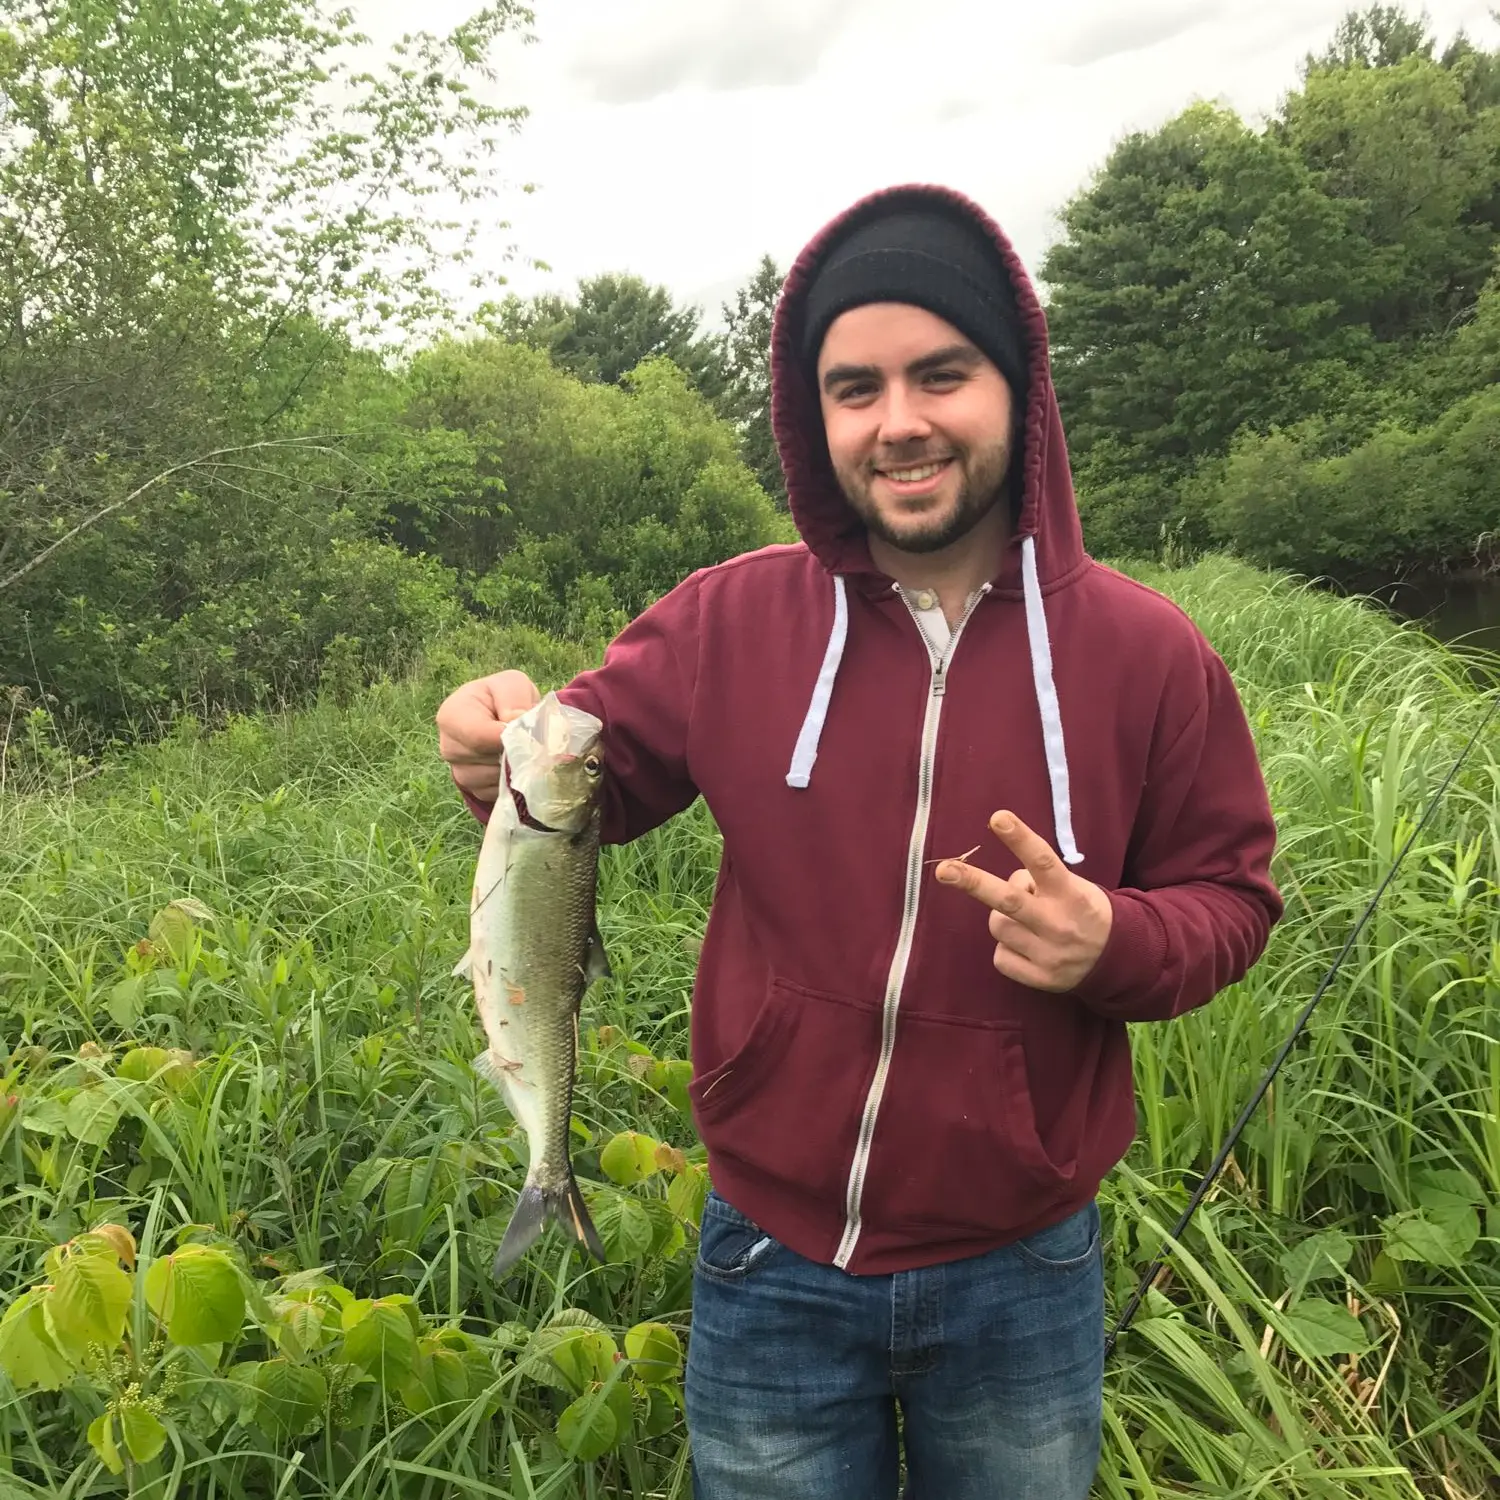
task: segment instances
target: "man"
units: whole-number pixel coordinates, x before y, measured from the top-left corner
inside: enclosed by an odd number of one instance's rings
[[[815,238],[789,272],[773,332],[773,420],[801,546],[772,547],[695,574],[638,619],[561,696],[603,719],[610,779],[605,838],[627,842],[704,797],[723,834],[724,855],[692,1006],[693,1099],[714,1185],[702,1222],[687,1376],[688,1423],[700,1500],[869,1500],[897,1493],[899,1409],[911,1490],[918,1500],[1079,1500],[1098,1466],[1104,1302],[1096,1189],[1133,1139],[1135,1112],[1126,1021],[1164,1020],[1205,1003],[1254,964],[1283,908],[1267,873],[1275,834],[1253,743],[1226,668],[1186,617],[1162,597],[1092,562],[1084,553],[1038,299],[1011,245],[979,207],[947,189],[893,189],[859,202]],[[536,700],[525,676],[506,672],[459,688],[438,713],[441,751],[479,817],[498,792],[499,726]]]

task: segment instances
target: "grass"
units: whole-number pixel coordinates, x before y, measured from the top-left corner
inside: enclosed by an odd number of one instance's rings
[[[13,1494],[374,1497],[688,1496],[681,1414],[633,1355],[612,1372],[610,1353],[643,1320],[689,1336],[696,1146],[680,1093],[692,968],[717,869],[717,835],[701,807],[604,861],[602,922],[616,977],[592,994],[581,1079],[579,1157],[618,1265],[584,1269],[554,1240],[501,1287],[486,1271],[521,1172],[510,1117],[468,1065],[480,1045],[467,992],[448,972],[465,945],[466,892],[479,837],[436,758],[430,715],[447,687],[502,660],[559,682],[580,659],[540,638],[474,636],[346,706],[231,721],[211,734],[194,720],[69,789],[36,738],[0,799],[0,1082],[0,1290],[5,1298],[70,1273],[46,1252],[106,1221],[129,1226],[143,1266],[192,1238],[214,1248],[250,1288],[242,1331],[206,1353],[156,1331],[139,1274],[113,1363],[95,1356],[51,1391],[0,1383],[0,1489]],[[1353,952],[1111,1364],[1100,1496],[1480,1497],[1500,1476],[1500,734],[1480,743]],[[1483,710],[1482,668],[1366,610],[1216,560],[1143,578],[1179,599],[1232,666],[1254,726],[1282,831],[1277,870],[1289,913],[1255,972],[1200,1014],[1135,1031],[1141,1139],[1104,1189],[1110,1299],[1121,1305]],[[145,1400],[168,1435],[159,1454],[110,1475],[84,1429]],[[599,1159],[624,1130],[682,1153],[621,1189]],[[436,1408],[421,1393],[450,1351],[469,1372]],[[191,896],[214,918],[159,913]],[[389,1317],[384,1347],[357,1332]]]

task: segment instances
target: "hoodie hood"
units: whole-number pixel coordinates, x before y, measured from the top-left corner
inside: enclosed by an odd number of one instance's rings
[[[791,515],[806,545],[831,574],[880,578],[870,558],[863,524],[839,488],[828,453],[818,392],[809,381],[799,355],[807,293],[822,262],[849,230],[870,217],[906,207],[942,209],[968,219],[993,245],[1010,277],[1019,309],[1029,373],[1028,393],[1022,429],[1022,504],[1000,571],[993,581],[994,593],[1020,597],[1023,584],[1023,541],[1031,538],[1042,592],[1071,580],[1087,566],[1061,420],[1052,384],[1045,314],[1027,272],[1002,229],[974,202],[954,190],[938,186],[910,185],[883,190],[859,201],[824,227],[801,252],[785,279],[774,320],[771,345],[772,423],[785,477]]]

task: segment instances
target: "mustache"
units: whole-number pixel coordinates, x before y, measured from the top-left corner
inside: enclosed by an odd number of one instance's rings
[[[918,467],[928,464],[960,459],[961,455],[951,450],[937,452],[913,451],[903,450],[897,453],[883,454],[872,458],[869,462],[868,466],[872,472],[881,472],[893,469],[904,469]]]

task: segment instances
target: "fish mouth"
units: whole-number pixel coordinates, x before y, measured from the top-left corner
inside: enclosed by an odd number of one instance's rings
[[[519,819],[524,826],[539,832],[553,834],[561,831],[544,823],[532,815],[522,794],[512,786],[506,786]]]

